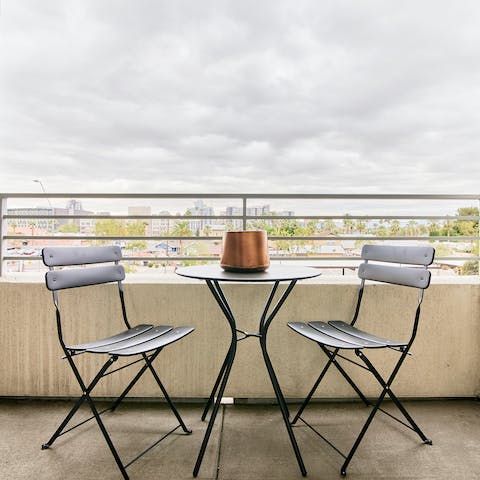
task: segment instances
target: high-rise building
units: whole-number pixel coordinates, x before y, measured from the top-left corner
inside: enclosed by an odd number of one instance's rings
[[[152,219],[152,236],[160,236],[169,235],[170,231],[174,224],[174,220],[166,218],[165,219]],[[168,211],[160,211],[158,215],[165,216],[169,216],[172,214]]]
[[[214,210],[212,207],[208,206],[201,200],[194,201],[194,208],[189,210],[190,214],[194,216],[214,216]],[[213,219],[193,219],[189,221],[189,225],[190,229],[194,234],[199,233],[203,230],[206,225],[213,225]]]

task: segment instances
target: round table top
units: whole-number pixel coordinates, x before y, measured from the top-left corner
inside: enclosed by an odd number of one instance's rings
[[[175,273],[185,277],[207,280],[238,282],[259,282],[288,281],[312,278],[320,275],[319,270],[311,267],[288,265],[270,265],[268,269],[262,272],[231,272],[223,270],[219,264],[211,264],[207,265],[202,265],[176,268]]]

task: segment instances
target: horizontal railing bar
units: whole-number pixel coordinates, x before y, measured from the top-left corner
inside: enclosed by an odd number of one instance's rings
[[[207,219],[230,220],[241,220],[245,218],[248,220],[278,220],[282,219],[301,220],[347,220],[435,220],[470,221],[480,220],[480,216],[429,215],[418,216],[402,215],[375,215],[377,216],[367,215],[299,215],[247,215],[244,217],[240,215],[225,216],[217,215],[40,215],[8,214],[3,216],[4,219],[67,219],[76,220],[83,219],[102,220],[106,219],[145,220],[161,219],[168,220],[184,219],[188,220]]]
[[[184,219],[190,220],[197,219],[233,219],[240,220],[244,218],[242,215],[234,216],[222,216],[214,215],[208,216],[186,215],[38,215],[30,214],[32,215],[16,214],[9,214],[2,217],[6,219],[15,219],[19,218],[24,219],[70,219],[74,220],[83,219],[104,220],[105,219],[129,219],[138,220],[143,219],[147,220],[154,219],[163,219],[167,220]],[[251,218],[257,218],[256,216]]]
[[[258,199],[304,199],[308,200],[315,199],[363,199],[367,200],[384,199],[403,199],[407,200],[411,199],[436,200],[480,200],[480,194],[266,194],[262,193],[236,194],[219,193],[215,194],[197,193],[166,193],[162,194],[154,193],[131,194],[125,193],[33,193],[0,193],[0,198],[121,198],[119,199],[147,198],[151,199],[162,198],[176,199],[203,198],[213,199],[217,198]]]
[[[220,255],[204,256],[184,256],[124,256],[121,261],[185,261],[217,261],[220,259]],[[361,256],[296,256],[293,254],[289,254],[288,256],[270,255],[270,260],[293,261],[355,261],[362,262]],[[459,261],[480,260],[480,256],[469,256],[455,257],[451,256],[441,257],[435,257],[435,262],[442,261]],[[40,260],[43,258],[38,255],[33,255],[29,256],[4,256],[4,260],[10,261],[29,260]],[[340,265],[345,267],[349,266],[354,267],[355,265],[348,264]]]
[[[341,241],[379,240],[386,241],[422,241],[426,240],[431,241],[477,241],[480,239],[475,236],[348,236],[337,235],[333,236],[269,236],[268,239],[274,241],[280,240],[301,241],[334,241],[332,240]],[[51,236],[53,235],[39,235],[35,236],[29,235],[5,235],[1,238],[5,240],[93,240],[107,241],[119,240],[134,241],[179,240],[187,240],[191,241],[195,240],[222,240],[223,236],[111,236],[65,235]]]

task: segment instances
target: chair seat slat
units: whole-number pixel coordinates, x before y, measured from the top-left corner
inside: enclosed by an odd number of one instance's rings
[[[353,334],[345,332],[332,326],[330,322],[326,323],[324,322],[316,321],[314,322],[308,322],[308,325],[319,331],[324,334],[329,336],[349,343],[362,344],[366,348],[380,348],[386,346],[382,344],[382,343],[370,340],[366,338],[360,337]]]
[[[93,353],[113,353],[117,350],[136,346],[159,337],[173,329],[173,326],[156,326],[145,332],[122,341],[107,345],[100,346],[95,348],[87,348],[87,351]]]
[[[177,327],[162,335],[154,339],[132,347],[109,351],[110,354],[121,356],[125,356],[136,355],[158,349],[166,346],[179,340],[193,331],[195,329],[191,327]]]
[[[147,332],[153,328],[153,325],[147,324],[142,324],[112,336],[97,340],[80,344],[74,345],[70,345],[65,348],[75,351],[83,351],[97,348],[113,344],[127,340]]]
[[[329,321],[328,323],[333,327],[356,338],[360,341],[367,341],[378,344],[382,346],[396,347],[405,346],[407,343],[400,341],[391,340],[376,336],[358,329],[345,322],[341,321]]]
[[[287,325],[293,330],[298,333],[305,337],[318,343],[329,346],[329,347],[347,349],[354,349],[363,348],[364,343],[360,341],[356,342],[347,342],[330,336],[325,334],[305,323],[301,322],[289,322]]]

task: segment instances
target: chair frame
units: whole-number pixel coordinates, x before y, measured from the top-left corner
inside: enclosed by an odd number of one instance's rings
[[[59,305],[58,290],[107,283],[117,283],[123,321],[129,332],[133,328],[128,320],[122,281],[125,275],[123,269],[118,262],[121,258],[121,251],[119,247],[47,247],[42,250],[42,257],[45,265],[49,267],[46,277],[47,288],[52,291],[55,309],[58,339],[64,354],[62,358],[67,360],[81,389],[82,393],[68,414],[48,441],[41,446],[42,450],[49,449],[57,438],[77,428],[91,420],[95,419],[122,475],[125,480],[129,479],[126,469],[180,427],[186,435],[192,433],[183,420],[163,384],[152,363],[162,351],[164,347],[190,333],[194,329],[189,327],[179,327],[180,332],[169,341],[165,340],[164,345],[135,354],[141,357],[113,370],[108,371],[113,364],[122,356],[132,356],[106,352],[109,356],[98,372],[88,384],[83,379],[73,357],[85,353],[94,353],[86,349],[82,350],[77,346],[67,346],[64,340],[62,329],[62,319]],[[179,424],[127,463],[123,463],[100,416],[108,411],[114,412],[132,388],[148,369],[150,371]],[[111,406],[99,411],[91,395],[93,390],[102,378],[142,361],[144,364]],[[86,265],[94,263],[112,262],[117,268],[118,275],[105,281],[91,280],[74,286],[69,281],[67,286],[61,285],[57,288],[53,285],[56,280],[55,274],[65,270],[57,270],[53,267],[63,266]],[[67,429],[67,425],[78,410],[86,402],[90,408],[92,416]],[[49,256],[60,257],[58,261],[49,260]],[[164,327],[166,332],[170,331],[173,327]],[[67,274],[71,274],[74,270],[69,270]],[[123,335],[128,332],[124,332],[116,337]],[[71,261],[65,260],[74,257]]]
[[[372,422],[377,412],[380,411],[418,434],[424,444],[432,445],[432,440],[427,437],[392,390],[391,386],[407,356],[411,355],[410,350],[417,333],[424,293],[430,282],[430,273],[427,268],[433,261],[435,250],[430,247],[424,247],[432,252],[428,257],[420,270],[427,273],[428,277],[421,287],[418,287],[418,301],[413,322],[410,338],[405,342],[388,341],[361,331],[354,327],[359,317],[366,280],[372,280],[367,274],[361,281],[358,292],[355,310],[349,326],[355,328],[353,330],[365,335],[358,339],[360,345],[347,347],[335,341],[323,340],[316,342],[327,357],[328,360],[299,409],[290,423],[294,425],[300,420],[344,458],[344,462],[340,470],[342,476],[346,476],[346,470]],[[332,365],[333,365],[354,390],[359,397],[366,406],[373,407],[361,430],[348,453],[344,453],[306,421],[301,417],[326,374]],[[338,361],[337,357],[370,372],[382,388],[381,392],[375,402],[371,403]],[[390,374],[384,378],[363,351],[369,348],[390,348],[400,353],[400,357],[394,366]],[[401,263],[402,251],[406,253],[406,260],[408,260],[409,252],[418,247],[398,247],[371,245],[365,245],[362,251],[362,258],[364,262],[359,269],[359,277],[362,265],[366,266],[369,260],[388,261],[383,249],[391,249],[394,254],[393,263]],[[384,410],[381,406],[387,394],[403,415],[404,421]],[[339,353],[344,348],[354,350],[355,354],[364,364],[358,362]],[[372,340],[370,339],[385,340],[384,345],[370,346],[362,345],[362,340]],[[303,334],[299,329],[302,324],[298,323],[288,323],[289,327],[298,333]],[[405,283],[392,282],[384,279],[376,278],[374,280],[390,283],[396,283],[401,285],[412,286]],[[418,265],[417,261],[404,261],[408,263]],[[392,268],[399,269],[413,269],[399,266]],[[309,325],[316,324],[323,324],[323,322],[310,322]],[[315,335],[306,338],[314,340]],[[368,247],[369,254],[365,253]]]

